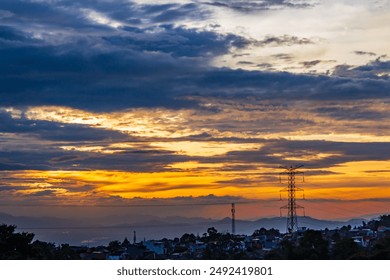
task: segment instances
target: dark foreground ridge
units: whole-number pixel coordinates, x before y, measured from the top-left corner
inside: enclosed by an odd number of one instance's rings
[[[334,259],[338,260],[347,259],[373,259],[390,260],[390,215],[382,215],[378,219],[367,222],[363,222],[361,226],[345,226],[335,229],[316,230],[301,228],[295,234],[283,234],[278,230],[261,228],[254,231],[252,235],[233,235],[229,233],[221,233],[214,227],[210,227],[202,236],[186,233],[180,238],[142,241],[130,243],[126,237],[123,242],[115,240],[104,246],[91,247],[83,246],[72,246],[68,244],[58,245],[34,239],[34,234],[26,232],[17,232],[14,225],[0,225],[0,259],[43,260],[76,260],[80,259],[91,260],[119,259],[128,260],[135,259],[139,260],[146,259],[207,259],[211,260],[234,259],[246,259],[321,260]]]

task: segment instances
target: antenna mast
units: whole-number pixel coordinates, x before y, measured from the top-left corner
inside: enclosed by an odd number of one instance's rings
[[[232,206],[231,210],[232,218],[232,234],[235,235],[235,203],[232,203],[231,208]]]

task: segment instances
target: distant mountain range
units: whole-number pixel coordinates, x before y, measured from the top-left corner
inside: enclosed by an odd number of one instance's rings
[[[107,245],[109,241],[116,240],[122,241],[126,236],[132,243],[135,230],[137,241],[152,239],[156,239],[180,237],[185,233],[190,233],[201,235],[206,232],[208,228],[214,227],[220,232],[231,232],[231,218],[225,218],[221,220],[211,219],[199,217],[184,217],[178,216],[162,217],[147,215],[125,216],[115,216],[103,217],[92,219],[68,219],[52,217],[37,217],[15,216],[4,213],[0,213],[0,224],[9,224],[16,225],[18,231],[25,231],[35,233],[36,239],[48,242],[53,242],[57,244],[68,243],[72,245],[88,245],[92,246],[101,245]],[[236,220],[236,234],[252,234],[255,230],[263,227],[267,229],[274,228],[284,232],[286,231],[286,218],[274,217],[276,218],[262,218],[254,221],[242,220]],[[317,230],[326,228],[332,229],[346,225],[357,226],[362,225],[362,222],[367,220],[360,218],[341,222],[341,221],[320,220],[309,217],[298,217],[298,226]]]

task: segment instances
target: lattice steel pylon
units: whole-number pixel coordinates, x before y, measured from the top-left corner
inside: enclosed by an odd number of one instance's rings
[[[280,173],[280,175],[288,175],[288,186],[279,192],[288,192],[288,204],[284,206],[280,207],[280,214],[282,217],[282,210],[286,208],[288,213],[287,218],[287,232],[292,233],[296,232],[298,230],[298,226],[297,209],[303,209],[304,212],[304,208],[296,203],[296,192],[304,190],[296,187],[295,182],[295,174],[304,174],[304,172],[296,171],[304,165],[298,165],[300,166],[280,167],[286,169],[285,171]],[[282,200],[281,194],[280,199]],[[280,180],[281,182],[281,177]]]
[[[232,203],[231,207],[232,221],[232,234],[235,235],[235,203]]]

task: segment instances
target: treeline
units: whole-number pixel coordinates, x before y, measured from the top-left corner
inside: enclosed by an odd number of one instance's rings
[[[351,226],[343,226],[341,229],[331,231],[327,230],[322,231],[306,230],[298,240],[285,239],[280,243],[278,248],[271,251],[264,257],[267,259],[298,260],[325,260],[329,259],[340,260],[346,260],[350,259],[361,260],[390,260],[390,232],[381,238],[374,238],[368,246],[364,247],[355,242],[353,238],[345,237],[347,232],[351,230]],[[363,222],[363,225],[359,229],[365,229],[377,232],[380,227],[390,227],[390,215],[383,215],[377,220],[373,220],[367,223]]]
[[[372,246],[366,247],[359,246],[352,238],[339,238],[337,234],[335,235],[334,239],[328,240],[324,238],[323,231],[307,230],[296,242],[286,239],[281,242],[278,248],[271,251],[265,256],[265,259],[274,260],[326,260],[330,259],[337,260],[346,260],[350,259],[361,260],[367,260],[371,259],[376,260],[390,260],[390,238],[389,236],[379,239]]]
[[[53,243],[49,243],[37,240],[33,241],[34,237],[34,233],[20,232],[15,232],[16,226],[2,224],[4,225],[0,225],[0,259],[5,260],[75,260],[80,259],[79,254],[72,250],[68,244],[64,244],[57,246]]]

